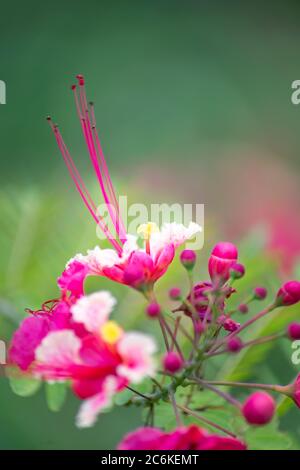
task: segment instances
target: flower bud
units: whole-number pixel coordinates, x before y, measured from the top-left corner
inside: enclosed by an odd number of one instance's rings
[[[211,255],[209,259],[208,266],[209,273],[212,280],[222,280],[224,284],[224,282],[229,279],[229,271],[231,267],[237,260],[238,256],[238,252],[236,246],[229,242],[219,242],[213,249]]]
[[[230,318],[228,318],[224,321],[223,325],[223,327],[226,331],[233,332],[235,331],[240,327],[240,323],[236,322]]]
[[[289,324],[287,329],[287,333],[288,337],[292,340],[299,340],[300,338],[300,323],[294,322],[290,324]]]
[[[276,408],[275,400],[267,393],[263,391],[257,391],[250,395],[246,400],[243,405],[242,409],[242,413],[244,417],[249,424],[258,425],[262,425],[266,424],[271,421],[275,412],[275,406]]]
[[[148,316],[154,318],[160,315],[161,311],[161,308],[159,304],[155,302],[153,302],[149,304],[148,305],[146,308],[146,312]]]
[[[235,336],[228,340],[227,345],[227,350],[231,352],[235,353],[239,352],[242,348],[243,347],[243,343],[241,339],[239,337]]]
[[[291,386],[291,392],[289,395],[294,401],[294,402],[299,409],[300,407],[300,375],[299,373],[294,382]]]
[[[248,313],[249,309],[247,305],[248,304],[240,304],[238,307],[238,311],[241,313],[245,314]]]
[[[230,268],[229,272],[231,277],[234,279],[239,279],[243,277],[245,273],[245,268],[242,264],[238,263],[234,263]]]
[[[254,298],[257,300],[264,300],[266,298],[267,294],[267,290],[263,287],[256,287],[253,292],[254,292]]]
[[[183,362],[180,356],[175,352],[169,352],[164,356],[163,361],[164,369],[169,372],[171,373],[175,373],[179,371],[182,367],[183,366]]]
[[[282,286],[279,290],[277,294],[276,301],[276,305],[279,306],[289,306],[298,303],[300,300],[300,282],[298,281],[289,281],[285,283]]]
[[[169,297],[173,300],[180,300],[181,298],[181,289],[177,287],[174,287],[169,290]]]
[[[194,250],[186,249],[182,251],[180,256],[180,260],[182,264],[187,270],[191,270],[194,268],[196,261],[196,254]]]

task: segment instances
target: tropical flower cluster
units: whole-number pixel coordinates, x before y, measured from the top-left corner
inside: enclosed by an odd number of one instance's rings
[[[229,242],[220,242],[213,248],[208,261],[209,280],[196,280],[196,251],[183,249],[180,254],[180,261],[186,271],[189,284],[188,292],[177,286],[170,287],[168,295],[174,307],[168,311],[156,297],[155,283],[165,276],[178,248],[203,229],[192,221],[188,227],[174,223],[166,224],[160,229],[151,222],[141,225],[136,235],[126,233],[97,132],[93,105],[86,100],[84,77],[78,76],[78,86],[72,86],[78,114],[91,161],[112,221],[115,233],[111,232],[101,216],[77,169],[57,126],[48,118],[59,148],[76,187],[93,218],[106,236],[112,247],[103,249],[99,245],[83,254],[76,254],[67,264],[57,282],[59,290],[58,298],[44,303],[38,311],[30,310],[13,336],[9,352],[10,368],[14,373],[51,383],[67,383],[82,403],[75,421],[80,428],[94,425],[99,413],[113,405],[116,396],[126,397],[123,404],[142,407],[145,411],[145,426],[125,436],[118,448],[122,450],[170,450],[243,450],[248,447],[241,429],[235,433],[207,418],[193,404],[193,397],[205,389],[231,406],[233,415],[237,414],[250,426],[263,426],[273,419],[276,408],[274,393],[290,397],[300,408],[300,375],[288,385],[266,384],[213,380],[206,375],[206,364],[219,355],[238,354],[246,348],[283,338],[300,339],[300,323],[294,322],[284,330],[270,336],[255,338],[248,342],[243,339],[243,332],[279,307],[293,305],[300,301],[300,282],[294,280],[283,283],[269,305],[254,315],[250,315],[251,303],[266,299],[268,292],[263,286],[256,286],[246,300],[232,309],[227,306],[229,298],[236,293],[238,281],[245,276],[245,266],[239,262],[237,247]],[[117,300],[105,289],[88,295],[85,291],[85,281],[88,276],[100,276],[134,289],[144,296],[146,304],[144,313],[150,321],[159,323],[165,350],[159,348],[161,342],[142,332],[124,330],[112,316]],[[155,409],[162,403],[167,403],[174,414],[177,427],[171,431],[155,427]],[[222,387],[256,389],[242,403]],[[246,320],[241,323],[236,321],[236,313],[245,315]]]

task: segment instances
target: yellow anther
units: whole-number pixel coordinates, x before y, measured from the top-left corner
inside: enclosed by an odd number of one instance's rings
[[[110,344],[114,344],[115,343],[119,340],[122,335],[123,331],[116,322],[112,321],[108,321],[101,326],[100,331],[101,336],[104,341]]]
[[[145,224],[141,224],[137,229],[137,233],[140,235],[142,235],[145,240],[150,240],[152,233],[159,232],[159,228],[158,227],[155,223],[151,222],[149,222]]]

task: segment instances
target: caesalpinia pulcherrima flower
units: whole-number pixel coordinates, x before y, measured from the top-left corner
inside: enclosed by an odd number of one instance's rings
[[[242,427],[234,431],[206,418],[202,410],[197,409],[197,393],[208,391],[216,394],[232,412],[232,419],[237,416],[250,426],[262,426],[272,421],[276,403],[271,393],[289,396],[300,408],[300,382],[299,375],[290,385],[279,385],[218,380],[211,380],[210,375],[217,368],[209,366],[216,356],[238,354],[246,348],[286,338],[291,340],[300,338],[299,324],[295,322],[283,330],[268,336],[247,339],[243,336],[245,330],[252,332],[252,325],[279,308],[283,309],[300,302],[300,281],[289,281],[284,283],[273,300],[257,313],[251,314],[252,303],[264,301],[269,293],[263,286],[256,286],[250,295],[235,307],[228,307],[228,299],[233,300],[237,290],[236,285],[246,274],[245,267],[239,262],[237,247],[230,242],[219,242],[213,248],[208,261],[209,280],[194,279],[197,257],[194,251],[185,249],[179,257],[188,277],[189,287],[186,292],[183,286],[174,286],[168,289],[172,310],[165,308],[157,298],[154,289],[156,281],[165,274],[174,257],[176,249],[202,229],[192,222],[187,228],[180,224],[165,224],[161,230],[150,222],[140,226],[136,235],[126,234],[115,193],[103,154],[97,132],[93,105],[87,103],[83,76],[78,76],[79,92],[76,86],[72,87],[79,117],[89,154],[115,233],[111,232],[96,207],[70,155],[57,126],[49,120],[61,153],[78,191],[92,216],[111,244],[111,248],[103,249],[98,246],[85,255],[79,254],[70,260],[58,280],[60,295],[58,299],[45,302],[39,311],[29,310],[30,315],[24,319],[13,337],[9,353],[10,365],[19,370],[22,375],[52,382],[68,382],[74,393],[83,401],[77,417],[77,425],[81,427],[91,426],[99,413],[113,402],[113,396],[125,390],[131,393],[125,400],[125,404],[145,408],[145,426],[125,436],[118,448],[126,450],[150,449],[157,450],[241,450],[246,448]],[[140,291],[148,301],[145,310],[149,322],[157,322],[161,330],[164,346],[157,372],[154,366],[155,341],[149,336],[138,332],[127,332],[110,317],[116,301],[107,290],[85,295],[84,280],[91,275],[102,276]],[[169,433],[155,427],[155,409],[162,403],[168,403],[174,413],[174,430]],[[221,387],[257,389],[242,402]],[[221,434],[210,434],[194,424],[185,427],[186,415]],[[140,391],[138,384],[145,379],[148,391]],[[211,408],[209,402],[204,408]]]
[[[143,239],[143,247],[138,246],[138,236],[127,234],[122,219],[119,206],[109,173],[97,131],[93,104],[87,102],[84,77],[77,75],[79,92],[75,84],[72,88],[74,94],[77,111],[91,162],[115,232],[111,232],[103,218],[98,214],[97,207],[88,191],[64,142],[58,127],[48,118],[59,148],[67,167],[79,193],[92,216],[112,246],[110,249],[102,249],[98,246],[88,251],[86,255],[79,254],[69,261],[64,271],[58,280],[58,285],[62,290],[69,291],[75,295],[82,294],[84,280],[89,275],[99,275],[143,291],[149,291],[153,285],[166,271],[173,259],[176,248],[184,243],[202,229],[198,224],[191,222],[188,227],[175,223],[165,224],[160,231],[154,223],[141,224],[137,232]]]
[[[140,382],[146,377],[151,377],[154,372],[154,364],[152,356],[156,349],[155,343],[149,336],[136,332],[124,332],[118,324],[108,319],[116,300],[107,292],[100,292],[81,297],[69,308],[59,303],[54,307],[53,312],[40,312],[24,320],[14,336],[10,350],[10,359],[24,371],[36,377],[51,381],[70,380],[75,394],[84,401],[77,418],[77,423],[81,428],[94,424],[97,415],[102,409],[110,405],[113,395],[122,390],[129,384],[135,384]]]
[[[188,427],[180,427],[174,431],[169,433],[164,432],[157,428],[146,427],[138,429],[124,437],[118,448],[120,450],[167,450],[171,449],[176,450],[246,450],[246,445],[238,439],[225,437],[208,433],[194,424]]]

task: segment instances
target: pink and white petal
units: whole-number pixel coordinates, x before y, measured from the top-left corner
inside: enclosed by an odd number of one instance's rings
[[[75,321],[75,322],[82,323],[88,331],[93,332],[97,332],[102,324],[103,325],[106,322],[116,303],[116,299],[107,291],[101,291],[88,295],[84,296],[78,299],[76,303],[71,307],[71,312]]]
[[[166,243],[165,236],[162,232],[155,232],[151,234],[150,243],[150,250],[151,256],[154,260],[155,259],[161,251],[168,243]]]
[[[98,245],[92,250],[88,250],[87,255],[88,263],[91,269],[97,274],[101,274],[104,267],[111,267],[115,265],[120,263],[121,259],[116,251],[112,249],[101,249]]]
[[[155,261],[155,266],[154,271],[152,276],[152,280],[155,281],[161,277],[166,271],[173,260],[174,258],[175,253],[175,249],[173,244],[167,244],[169,245],[165,245],[163,249],[157,254]]]
[[[102,272],[104,276],[116,282],[118,282],[123,283],[124,279],[124,271],[122,267],[115,265],[117,266],[108,267],[104,267]]]
[[[50,323],[49,319],[47,315],[34,315],[24,319],[19,327],[14,334],[9,351],[9,358],[10,362],[18,365],[23,370],[27,370],[34,360],[35,358],[35,351],[45,336],[49,333]]]
[[[137,250],[139,249],[137,242],[137,237],[133,235],[129,234],[127,234],[126,242],[124,243],[122,251],[122,262],[125,262],[131,254],[132,253]]]
[[[110,267],[116,264],[120,263],[121,259],[115,250],[111,249],[102,249],[97,245],[94,249],[88,250],[86,255],[78,254],[74,257],[68,262],[66,267],[68,268],[73,262],[77,262],[85,265],[88,269],[89,274],[102,275],[102,269],[107,266]]]
[[[108,376],[103,382],[103,387],[101,391],[92,397],[84,401],[80,408],[76,418],[76,425],[80,428],[85,428],[93,426],[96,421],[98,414],[104,409],[111,405],[113,395],[117,392],[119,387],[119,383],[117,378],[113,376]]]
[[[141,382],[146,376],[153,376],[155,370],[155,366],[153,356],[157,349],[155,342],[150,336],[137,332],[131,332],[125,334],[118,343],[117,349],[122,359],[122,363],[117,368],[117,374],[122,377],[126,378],[129,382],[137,383]]]
[[[36,363],[34,369],[35,369],[35,373],[49,379],[59,379],[67,377],[71,375],[71,369],[74,364],[80,364],[79,352],[81,347],[81,341],[72,330],[60,330],[51,332],[45,337],[35,351],[35,355]]]
[[[79,262],[79,256],[78,259],[74,258],[68,262],[66,268],[58,279],[57,282],[59,287],[64,291],[69,291],[72,295],[76,297],[80,297],[83,293],[83,288],[84,282],[89,273],[89,268],[82,258]]]

